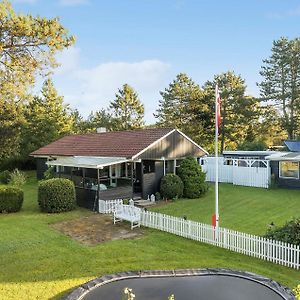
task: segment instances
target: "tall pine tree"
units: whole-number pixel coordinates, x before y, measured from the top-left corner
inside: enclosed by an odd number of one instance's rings
[[[125,83],[122,88],[118,90],[118,94],[117,92],[116,97],[113,101],[110,102],[111,115],[112,113],[113,121],[112,128],[115,130],[127,130],[140,128],[144,126],[144,105],[140,101],[137,94],[132,87]]]
[[[298,38],[289,41],[286,37],[283,37],[273,42],[273,46],[271,50],[271,56],[267,59],[263,60],[263,65],[260,73],[264,80],[259,84],[262,100],[270,105],[271,104],[276,108],[279,113],[282,127],[287,133],[289,139],[293,139],[299,131],[300,107],[300,39]]]

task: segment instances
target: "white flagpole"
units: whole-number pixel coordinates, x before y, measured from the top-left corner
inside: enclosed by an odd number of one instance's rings
[[[215,169],[216,173],[215,180],[215,209],[216,225],[216,229],[218,229],[219,225],[219,212],[218,193],[218,148],[218,98],[219,96],[218,85],[216,85],[215,90]]]

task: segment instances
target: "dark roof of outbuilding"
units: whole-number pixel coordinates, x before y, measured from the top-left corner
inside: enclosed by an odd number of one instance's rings
[[[290,140],[286,140],[288,141],[284,141],[284,143],[287,147],[289,151],[294,152],[300,152],[300,141]]]
[[[128,158],[137,154],[175,129],[171,128],[154,128],[152,129],[146,129],[122,131],[116,131],[112,132],[75,135],[66,136],[39,149],[29,154],[32,156],[89,156],[114,157],[124,157]]]

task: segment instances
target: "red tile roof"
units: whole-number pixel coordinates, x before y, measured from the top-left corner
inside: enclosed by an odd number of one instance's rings
[[[58,156],[91,156],[114,157],[123,157],[130,158],[141,151],[154,142],[167,134],[173,130],[172,128],[155,128],[153,129],[147,129],[109,132],[103,133],[98,133],[79,135],[74,135],[66,136],[39,149],[31,153],[32,156],[49,156],[53,155]]]

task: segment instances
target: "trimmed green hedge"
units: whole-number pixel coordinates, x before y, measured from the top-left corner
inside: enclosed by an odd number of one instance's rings
[[[67,179],[59,178],[52,178],[54,179],[45,180],[40,182],[38,188],[38,203],[42,212],[55,213],[70,211],[75,209],[76,198],[75,195],[75,188],[74,184],[71,180]]]
[[[24,196],[24,194],[22,190],[16,187],[8,186],[4,186],[6,187],[0,187],[0,212],[3,213],[8,213],[17,212],[21,210],[23,202]]]
[[[184,185],[184,189],[183,193],[184,197],[194,199],[201,197],[208,191],[208,186],[205,181],[206,175],[202,170],[201,166],[200,166],[195,158],[191,157],[187,157],[182,161],[178,170],[178,174],[182,181]]]
[[[178,198],[182,197],[183,193],[183,183],[179,176],[178,176],[174,174],[166,174],[162,179],[160,185],[160,192],[163,198],[170,199]]]

